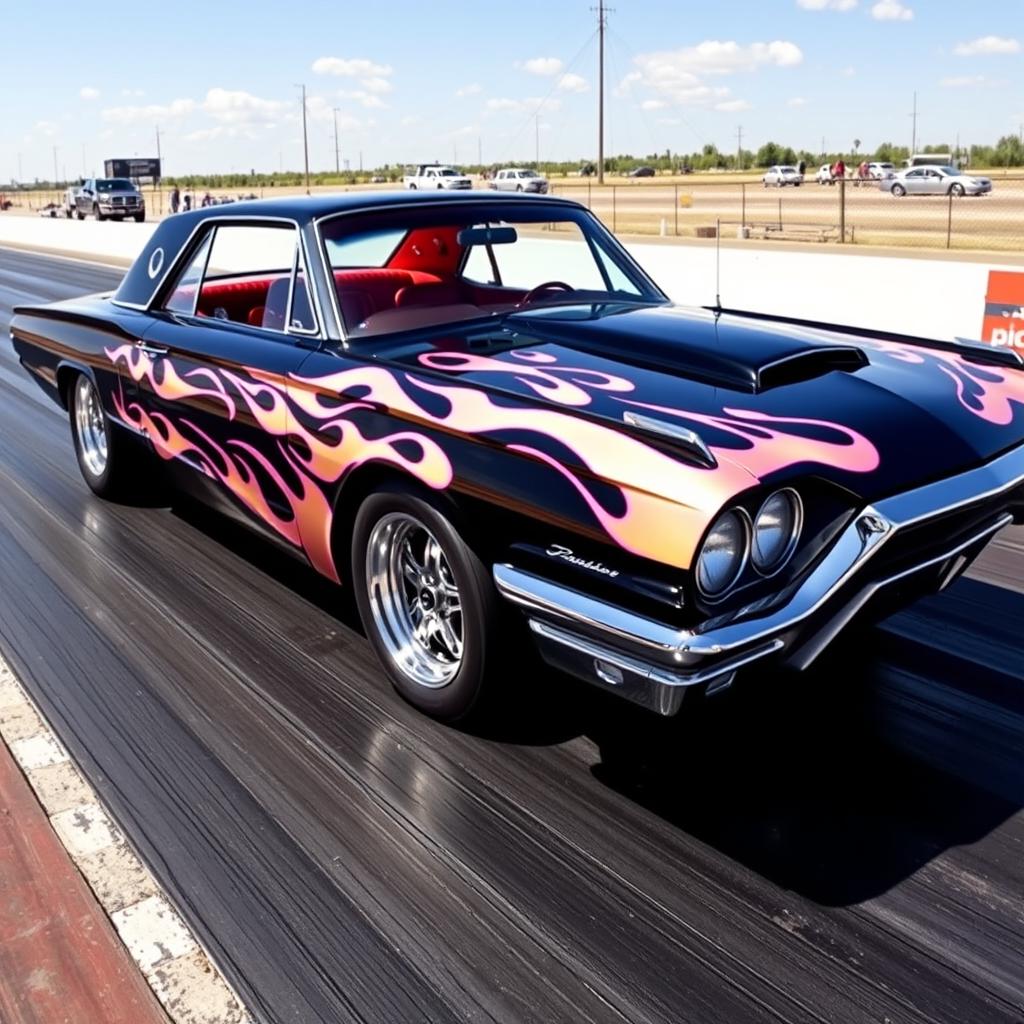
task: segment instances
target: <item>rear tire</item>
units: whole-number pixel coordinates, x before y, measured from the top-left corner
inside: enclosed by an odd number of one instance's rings
[[[85,220],[85,214],[80,211],[76,209],[75,214],[76,218],[80,221]]]
[[[113,424],[103,409],[99,393],[93,380],[84,373],[76,376],[69,386],[68,401],[72,437],[80,471],[87,484],[98,496],[109,499],[142,496],[152,491],[152,466],[142,450],[124,430]]]
[[[140,213],[133,216],[136,223],[143,223],[145,220],[145,213]]]
[[[891,190],[891,194],[896,197],[899,198],[903,197],[906,193],[906,189],[902,185],[898,184],[894,184]]]
[[[499,660],[498,597],[489,572],[440,508],[423,496],[397,486],[369,495],[358,511],[353,529],[350,565],[356,602],[366,634],[393,686],[405,700],[430,716],[448,722],[463,720],[480,707],[485,691],[492,687]]]

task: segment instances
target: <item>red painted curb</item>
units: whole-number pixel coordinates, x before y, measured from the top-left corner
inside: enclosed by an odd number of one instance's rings
[[[132,961],[98,902],[70,859],[8,749],[0,741],[0,1020],[7,1024],[167,1024],[167,1020],[136,964]]]

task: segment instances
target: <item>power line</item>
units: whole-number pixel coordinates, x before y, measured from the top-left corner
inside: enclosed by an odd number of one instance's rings
[[[743,170],[742,161],[742,142],[743,130],[742,126],[737,126],[737,170]]]
[[[303,126],[304,164],[305,170],[305,181],[306,195],[310,194],[309,156],[308,149],[307,117],[306,88],[304,84],[296,84],[296,88],[301,89],[302,120]]]
[[[917,150],[916,142],[917,118],[918,118],[917,103],[917,94],[915,90],[913,94],[913,110],[909,116],[912,118],[912,134],[911,157]]]
[[[599,0],[598,8],[590,8],[598,14],[599,61],[598,68],[598,184],[604,185],[604,99],[605,77],[604,73],[605,53],[605,37],[607,26],[607,14],[613,10],[605,6],[604,0]]]

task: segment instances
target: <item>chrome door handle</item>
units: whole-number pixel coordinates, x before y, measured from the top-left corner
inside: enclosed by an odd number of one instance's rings
[[[136,343],[135,347],[142,352],[152,357],[161,357],[167,355],[169,350],[164,346],[154,345],[140,340]]]

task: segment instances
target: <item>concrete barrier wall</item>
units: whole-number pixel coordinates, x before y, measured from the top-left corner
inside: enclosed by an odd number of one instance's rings
[[[755,247],[721,247],[717,275],[715,249],[703,245],[632,243],[627,246],[654,279],[676,302],[697,305],[713,305],[718,288],[723,306],[928,337],[976,339],[980,336],[989,269],[1021,270],[1005,264],[853,254],[832,250],[786,251]],[[151,235],[155,225],[0,216],[0,243],[63,252],[101,261],[133,259]]]

